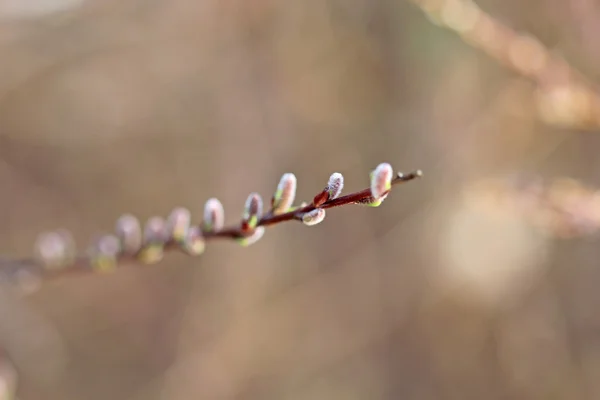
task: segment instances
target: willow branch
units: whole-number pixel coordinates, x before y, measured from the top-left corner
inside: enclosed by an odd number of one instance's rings
[[[181,207],[174,209],[167,219],[153,217],[147,220],[143,228],[137,218],[129,214],[122,215],[116,223],[115,234],[100,235],[84,253],[76,253],[74,242],[68,231],[63,230],[41,234],[36,243],[36,257],[18,259],[0,258],[0,282],[10,283],[28,291],[36,289],[45,281],[69,275],[94,272],[112,272],[118,267],[131,264],[153,264],[161,261],[167,252],[180,251],[193,256],[203,254],[207,242],[218,239],[233,239],[243,246],[248,246],[259,240],[267,227],[290,221],[299,221],[308,226],[316,225],[325,219],[326,210],[352,204],[359,204],[375,207],[379,206],[396,185],[422,177],[421,171],[394,174],[391,165],[382,162],[371,174],[371,184],[369,188],[342,196],[343,176],[339,173],[332,174],[326,187],[315,196],[311,202],[295,206],[296,177],[290,173],[283,175],[272,198],[269,210],[263,216],[263,205],[261,196],[254,192],[248,196],[241,222],[230,226],[224,226],[224,212],[221,202],[215,198],[209,199],[205,205],[202,224],[192,225],[190,211]]]
[[[329,200],[316,208],[314,202],[298,209],[282,214],[277,215],[269,214],[259,220],[258,226],[269,226],[293,220],[300,220],[301,216],[318,208],[327,209],[338,207],[351,204],[365,204],[373,200],[370,187],[360,191]],[[248,233],[243,231],[239,226],[233,226],[217,232],[204,232],[205,238],[230,238],[235,239],[248,236]],[[422,172],[418,170],[407,174],[398,173],[391,182],[392,186],[409,181],[413,180],[422,176]],[[385,194],[386,196],[390,191],[389,189]]]

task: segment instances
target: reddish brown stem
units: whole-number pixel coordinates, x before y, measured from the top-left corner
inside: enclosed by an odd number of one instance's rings
[[[18,284],[21,279],[35,276],[41,279],[47,279],[76,273],[87,272],[91,271],[90,260],[85,256],[80,256],[68,267],[55,270],[49,270],[40,265],[35,259],[26,259],[16,260],[0,259],[0,281],[7,281]],[[292,220],[302,220],[302,215],[318,208],[328,209],[350,204],[367,203],[372,200],[370,187],[360,191],[322,202],[319,195],[317,195],[319,207],[312,203],[289,212],[275,215],[271,211],[259,220],[257,227],[265,227]],[[250,235],[255,231],[239,223],[234,226],[229,226],[217,231],[203,231],[203,235],[206,241],[219,238],[240,239]],[[422,175],[421,171],[416,171],[405,175],[399,173],[392,181],[392,186],[415,179]],[[120,264],[136,263],[136,256],[122,256],[118,259]],[[165,243],[165,252],[170,250],[179,249],[179,245],[172,241]]]
[[[267,214],[260,220],[257,226],[268,226],[277,224],[283,222],[300,219],[302,215],[317,208],[329,209],[350,204],[356,204],[371,198],[371,191],[369,187],[360,191],[326,201],[317,207],[313,204],[308,205],[286,213],[277,215]],[[238,238],[246,236],[238,227],[229,227],[216,232],[204,232],[205,238]],[[412,180],[422,176],[422,171],[416,171],[405,175],[399,173],[392,181],[392,185],[394,185]]]

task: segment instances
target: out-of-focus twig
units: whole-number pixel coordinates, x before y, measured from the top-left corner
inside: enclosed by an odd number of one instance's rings
[[[17,373],[14,367],[8,358],[5,352],[0,350],[0,400],[16,400],[15,394],[16,394],[17,377]]]
[[[510,179],[482,179],[470,185],[465,192],[481,209],[490,212],[508,212],[516,214],[536,227],[542,232],[550,236],[560,238],[568,238],[585,236],[597,233],[600,229],[600,190],[588,186],[576,180],[568,178],[558,178],[546,181],[536,176],[520,177]]]
[[[471,0],[410,0],[424,11],[431,21],[455,32],[468,44],[483,51],[496,60],[521,75],[533,80],[537,85],[537,94],[536,99],[539,119],[550,125],[581,129],[596,129],[600,127],[600,96],[596,88],[562,58],[550,50],[536,38],[529,34],[517,32],[499,21],[481,9]]]

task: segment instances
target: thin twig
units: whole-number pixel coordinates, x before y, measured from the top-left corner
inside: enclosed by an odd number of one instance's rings
[[[328,209],[351,204],[359,204],[372,199],[370,187],[357,192],[329,200],[317,207],[313,203],[286,213],[277,215],[270,213],[261,218],[257,226],[269,226],[292,220],[299,220],[303,214],[314,210],[318,208],[324,209]],[[204,237],[208,239],[213,238],[228,238],[235,239],[249,236],[249,233],[245,232],[238,226],[234,226],[215,232],[208,232],[204,231]],[[398,174],[392,181],[392,185],[396,185],[402,183],[421,177],[422,171],[415,171],[408,174]]]
[[[381,190],[376,198],[372,194],[373,186],[353,193],[338,197],[332,196],[331,187],[327,187],[316,195],[311,203],[294,208],[287,212],[276,212],[275,196],[272,201],[271,210],[252,224],[245,220],[238,224],[220,228],[216,228],[201,224],[187,227],[186,231],[196,230],[203,241],[208,241],[216,239],[226,239],[243,240],[251,237],[266,227],[289,221],[303,221],[308,225],[312,225],[303,218],[316,210],[324,210],[351,204],[379,205],[388,194],[393,186],[421,177],[423,173],[419,170],[406,174],[398,173],[392,180],[391,175],[387,177],[388,190]],[[43,261],[36,258],[12,259],[0,258],[0,282],[7,282],[22,288],[36,289],[44,281],[75,274],[89,273],[95,269],[94,261],[89,254],[82,254],[73,258],[65,265],[49,268]],[[149,248],[143,246],[135,252],[127,254],[121,245],[120,249],[114,260],[120,266],[143,263],[144,253]],[[185,252],[185,246],[172,236],[158,243],[161,254],[177,250]],[[342,180],[339,185],[343,186],[343,177],[339,174]]]
[[[472,0],[409,0],[420,8],[434,23],[456,32],[468,45],[479,49],[498,62],[522,76],[531,80],[537,85],[536,96],[537,115],[544,122],[554,126],[592,130],[596,131],[600,125],[600,96],[597,88],[583,74],[568,63],[566,59],[550,49],[534,36],[523,32],[518,32],[483,10]]]

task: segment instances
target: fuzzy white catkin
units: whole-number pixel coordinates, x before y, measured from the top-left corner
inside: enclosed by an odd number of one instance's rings
[[[89,250],[90,261],[93,268],[99,272],[112,272],[116,268],[119,255],[121,251],[121,240],[115,235],[103,235],[94,242]]]
[[[287,212],[292,206],[296,196],[297,180],[296,176],[292,173],[285,173],[281,178],[279,183],[274,197],[273,212],[275,214],[279,214]]]
[[[341,173],[335,172],[330,177],[328,182],[327,189],[330,199],[334,199],[340,196],[342,192],[344,184],[344,178]]]
[[[185,239],[182,245],[183,249],[190,255],[199,255],[203,253],[205,249],[205,241],[202,235],[202,232],[200,228],[196,226],[194,226],[187,231]]]
[[[257,220],[261,218],[263,209],[263,201],[261,196],[257,193],[251,193],[248,197],[245,204],[244,209],[244,213],[243,217],[247,222],[252,217],[256,217]]]
[[[96,246],[96,250],[99,255],[110,257],[115,257],[119,254],[120,250],[120,242],[117,236],[113,235],[104,235],[97,240]]]
[[[166,225],[166,221],[162,217],[156,216],[148,219],[145,225],[144,230],[144,244],[150,244],[163,243],[167,241],[168,235]]]
[[[371,174],[371,183],[370,187],[372,196],[376,199],[380,199],[391,187],[391,183],[393,175],[393,171],[392,166],[388,163],[380,163],[377,167]]]
[[[306,213],[302,216],[302,221],[305,225],[310,226],[312,226],[318,224],[323,221],[326,215],[326,211],[323,209],[319,208]]]
[[[213,231],[217,231],[222,229],[224,225],[225,215],[223,206],[221,202],[216,198],[211,198],[205,203],[204,212],[204,225],[207,230]]]
[[[140,222],[138,218],[130,214],[124,214],[117,220],[115,228],[116,233],[120,240],[123,251],[127,254],[132,255],[139,251],[142,246],[142,231]]]
[[[167,224],[166,228],[170,238],[180,241],[184,240],[191,223],[191,212],[187,209],[183,207],[174,208],[167,219]]]
[[[40,235],[37,240],[35,246],[36,255],[43,263],[48,268],[57,268],[62,267],[67,260],[70,254],[69,243],[61,233],[57,232],[48,232]]]

